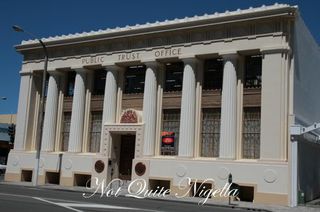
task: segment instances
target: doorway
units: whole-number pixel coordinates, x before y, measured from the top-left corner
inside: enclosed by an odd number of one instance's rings
[[[135,135],[121,135],[120,157],[119,166],[119,179],[126,180],[131,180],[132,168],[132,160],[134,159],[135,149]]]

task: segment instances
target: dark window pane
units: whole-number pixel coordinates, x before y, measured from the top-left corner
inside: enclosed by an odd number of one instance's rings
[[[206,90],[220,90],[222,89],[223,69],[223,60],[219,58],[218,59],[214,59],[206,60],[204,63],[204,68],[203,85],[203,89]]]
[[[62,136],[62,140],[61,151],[66,151],[68,150],[69,136],[70,132],[71,118],[71,112],[65,112],[63,115],[63,123]]]
[[[145,66],[131,66],[130,68],[129,66],[125,72],[124,78],[125,82],[125,86],[124,93],[127,94],[138,93],[142,93],[144,92],[144,88],[145,74],[146,70]]]
[[[165,92],[176,91],[181,91],[182,89],[183,76],[184,64],[181,62],[177,62],[179,63],[167,63],[166,66],[165,83],[164,90]]]
[[[243,115],[243,123],[242,150],[242,157],[248,159],[256,159],[260,158],[260,128],[261,116],[260,107],[255,107],[251,108],[244,108]]]
[[[178,109],[165,109],[167,110],[163,110],[162,130],[162,134],[168,132],[173,132],[174,134],[174,143],[169,145],[161,141],[161,151],[161,155],[177,155],[178,153],[179,136],[180,122],[180,110]],[[162,141],[163,136],[162,135],[161,139]]]
[[[90,133],[90,139],[89,148],[89,152],[99,152],[100,146],[101,135],[102,123],[102,112],[92,112],[91,116]]]
[[[218,109],[203,109],[202,118],[202,135],[201,156],[203,157],[218,157],[219,155],[219,150],[220,130],[220,122],[221,110],[220,108]]]
[[[75,82],[76,72],[68,72],[67,81],[66,95],[69,96],[73,96],[74,92],[74,88]]]
[[[262,59],[261,55],[256,55],[252,56],[246,56],[245,61],[245,72],[244,87],[247,88],[261,88],[262,66]]]
[[[106,71],[104,70],[98,70],[94,71],[94,76],[93,95],[103,95],[104,93],[105,87],[106,75]]]
[[[47,97],[48,91],[49,78],[50,76],[48,73],[46,76],[45,89],[44,96]]]

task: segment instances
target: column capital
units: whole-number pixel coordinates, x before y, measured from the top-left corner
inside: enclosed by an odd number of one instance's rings
[[[238,58],[238,56],[239,56],[237,51],[232,50],[230,51],[224,51],[219,53],[220,56],[225,60],[234,60]]]
[[[51,76],[58,77],[63,76],[64,73],[58,70],[54,69],[55,70],[48,70],[47,73]]]
[[[180,58],[183,62],[191,65],[197,65],[195,64],[199,63],[200,60],[194,56],[187,56],[189,57],[184,57]]]
[[[148,67],[155,68],[159,66],[163,65],[163,64],[155,60],[151,60],[147,61],[142,61],[143,65],[144,63],[148,69]]]
[[[260,51],[262,54],[266,54],[281,53],[285,53],[289,52],[290,54],[291,50],[290,47],[286,45],[279,45],[277,46],[262,47],[260,50]]]
[[[106,65],[103,65],[104,68],[108,71],[120,71],[124,69],[124,67],[114,64],[110,64]]]
[[[72,68],[72,70],[73,70],[77,73],[85,73],[89,70],[83,67],[75,67],[77,68]]]

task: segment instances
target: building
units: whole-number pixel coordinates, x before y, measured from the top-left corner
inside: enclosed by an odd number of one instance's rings
[[[7,163],[7,159],[10,149],[12,149],[13,145],[10,142],[10,138],[8,134],[8,129],[9,125],[8,124],[4,124],[0,123],[0,164],[4,165],[5,164]]]
[[[16,124],[16,114],[0,114],[0,123],[9,124]]]
[[[48,66],[49,71],[42,141],[39,180],[39,184],[54,183],[66,186],[84,186],[88,180],[96,177],[101,180],[119,178],[125,180],[141,178],[148,180],[149,189],[161,185],[171,189],[172,193],[182,192],[178,186],[181,179],[188,177],[202,181],[209,177],[216,179],[209,187],[220,188],[227,182],[229,173],[233,175],[233,181],[241,186],[242,200],[296,206],[298,191],[304,192],[307,201],[320,195],[318,144],[310,142],[310,135],[298,150],[291,140],[290,131],[292,124],[306,126],[320,121],[319,98],[320,60],[319,47],[304,24],[297,7],[284,4],[275,5],[164,21],[139,25],[59,36],[42,39],[48,47],[50,58]],[[43,52],[37,40],[28,40],[15,47],[24,57],[20,73],[21,77],[15,146],[10,153],[5,180],[10,181],[31,181],[34,174],[39,106],[43,65]],[[298,151],[309,157],[299,160],[299,178],[297,168]],[[305,169],[312,173],[300,173]]]
[[[10,137],[8,133],[9,126],[12,124],[15,124],[15,120],[16,116],[15,114],[0,114],[0,164],[6,164],[9,152],[13,147],[13,145],[10,141]]]

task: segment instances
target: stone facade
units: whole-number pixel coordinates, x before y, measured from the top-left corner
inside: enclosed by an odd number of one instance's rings
[[[291,166],[291,153],[289,128],[294,122],[290,117],[293,113],[293,78],[290,77],[293,46],[290,40],[295,19],[298,14],[298,8],[287,5],[276,5],[195,17],[154,23],[44,39],[49,51],[49,80],[43,130],[39,177],[40,184],[50,183],[50,176],[56,176],[58,183],[65,186],[75,186],[80,179],[94,178],[110,180],[121,175],[121,159],[118,153],[123,137],[135,134],[134,157],[132,164],[131,179],[142,178],[151,181],[169,181],[172,189],[177,189],[180,180],[185,176],[202,181],[209,177],[216,179],[213,187],[223,187],[230,172],[239,185],[252,188],[253,202],[294,205],[291,199],[293,193],[289,183],[292,179]],[[43,68],[42,52],[39,44],[35,41],[25,41],[16,48],[25,56],[22,67],[15,147],[10,153],[6,177],[7,181],[20,181],[34,170],[37,133],[37,124],[40,98],[39,77]],[[221,108],[221,121],[218,157],[203,157],[200,152],[202,123],[202,108]],[[254,159],[243,158],[242,142],[244,106],[249,107],[255,106],[261,108],[261,120],[259,157]],[[163,110],[169,108],[180,109],[179,146],[177,154],[172,156],[162,155],[160,150]],[[203,74],[204,62],[212,58],[221,58],[223,62],[223,80],[221,92],[204,91],[203,86],[204,78]],[[260,89],[246,90],[244,84],[245,57],[249,55],[260,55],[262,59],[262,85]],[[128,95],[124,92],[124,73],[127,67],[145,65],[146,69],[143,93]],[[180,93],[165,93],[164,88],[164,65],[172,62],[183,62],[182,89]],[[88,151],[89,135],[92,131],[88,125],[92,117],[90,111],[102,111],[102,121],[100,145],[99,151],[94,153]],[[93,75],[97,69],[106,69],[104,96],[95,96],[92,92]],[[63,116],[64,112],[71,112],[70,132],[67,151],[61,151]],[[73,97],[69,97],[63,88],[69,72],[75,72],[75,81]],[[134,170],[137,163],[143,163],[147,169],[140,177]],[[102,171],[94,169],[97,161],[104,162],[105,167]]]

